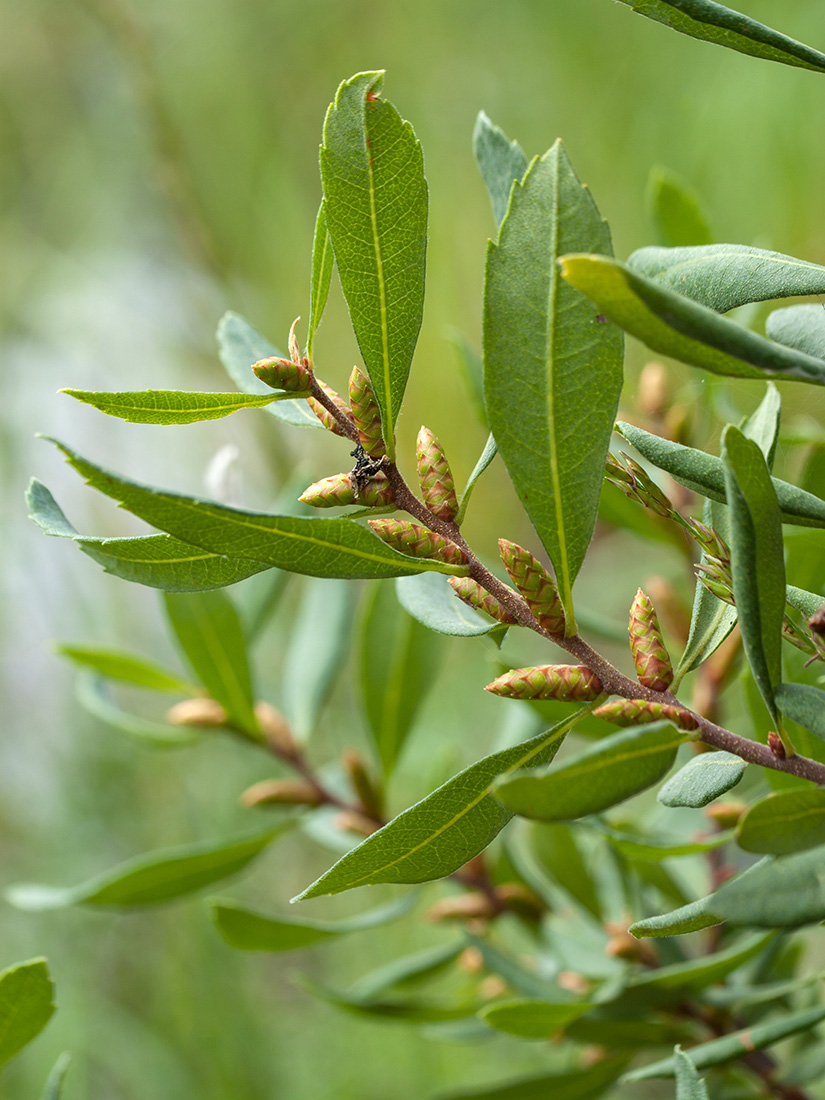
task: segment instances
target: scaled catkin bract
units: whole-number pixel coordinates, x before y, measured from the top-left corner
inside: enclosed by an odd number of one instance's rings
[[[642,685],[656,691],[667,691],[673,680],[673,670],[669,655],[663,641],[655,609],[649,597],[639,587],[631,608],[629,620],[629,637],[631,651],[638,679]]]
[[[455,491],[453,476],[445,454],[438,440],[428,428],[422,426],[417,437],[416,453],[419,484],[424,503],[435,516],[448,522],[453,522],[458,512],[458,502]]]
[[[507,539],[499,539],[499,547],[502,560],[513,582],[527,603],[538,623],[550,634],[563,635],[565,627],[564,612],[554,579],[535,557],[528,551]]]

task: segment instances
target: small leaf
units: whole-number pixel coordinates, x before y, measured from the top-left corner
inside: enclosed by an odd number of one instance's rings
[[[555,821],[574,819],[602,811],[646,789],[661,778],[672,766],[679,745],[686,739],[685,734],[666,723],[659,722],[645,727],[637,727],[607,737],[548,772],[537,776],[517,776],[497,786],[496,796],[514,812],[533,819]]]
[[[674,1050],[674,1067],[677,1089],[676,1100],[709,1100],[707,1089],[690,1058],[682,1051],[681,1047],[677,1045]]]
[[[326,220],[341,283],[356,336],[381,414],[384,438],[390,459],[394,458],[394,431],[422,319],[426,260],[428,200],[421,148],[411,127],[381,95],[383,72],[361,72],[341,84],[325,118],[320,160]]]
[[[9,1062],[42,1031],[55,1011],[54,989],[45,959],[35,959],[6,968],[0,975],[0,1067]]]
[[[72,905],[85,905],[99,907],[129,908],[159,904],[190,894],[239,873],[277,837],[293,826],[291,821],[277,827],[238,839],[214,841],[162,850],[138,857],[75,887],[60,887],[38,884],[19,884],[9,887],[6,893],[7,900],[18,908],[33,911],[62,908]]]
[[[233,603],[225,593],[217,591],[203,594],[165,594],[165,609],[182,653],[209,694],[224,707],[232,721],[244,732],[256,738],[261,737],[254,711],[254,695],[241,622]]]
[[[774,694],[776,705],[783,714],[820,738],[825,739],[825,692],[811,685],[783,683],[779,685]]]
[[[575,634],[571,589],[591,540],[597,514],[606,455],[622,383],[622,334],[615,328],[603,323],[585,297],[561,280],[556,260],[562,253],[585,248],[610,255],[612,249],[609,232],[587,188],[581,184],[559,140],[542,158],[534,160],[521,183],[516,185],[497,242],[488,245],[484,295],[484,369],[485,399],[493,435],[517,492],[553,564],[565,614],[567,635]]]
[[[772,342],[709,309],[608,257],[599,255],[566,255],[560,261],[564,278],[579,290],[588,295],[604,314],[654,351],[723,376],[796,380],[825,385],[825,365],[822,361]]]
[[[825,1007],[787,1015],[777,1020],[755,1025],[690,1048],[687,1055],[695,1068],[701,1070],[736,1060],[753,1051],[763,1049],[787,1037],[808,1030],[825,1018]],[[626,1074],[622,1080],[627,1082],[674,1076],[676,1071],[676,1060],[672,1057],[649,1065]]]
[[[360,997],[373,998],[378,994],[391,989],[409,989],[420,985],[439,975],[450,966],[466,947],[463,937],[460,941],[416,952],[395,959],[369,972],[357,981],[350,991]],[[413,898],[414,894],[408,894],[407,898]]]
[[[789,256],[743,245],[723,244],[708,245],[699,247],[658,248],[646,247],[633,252],[626,262],[634,271],[719,313],[723,313],[748,303],[788,297],[825,293],[825,267]]]
[[[586,1068],[555,1072],[529,1078],[524,1078],[499,1085],[484,1085],[479,1088],[439,1096],[436,1100],[552,1100],[597,1100],[605,1094],[627,1064],[628,1058],[621,1057],[601,1060]]]
[[[703,898],[682,906],[668,913],[647,918],[637,921],[629,927],[628,931],[637,938],[648,937],[656,938],[684,934],[710,927],[721,923],[722,919],[712,913],[709,907],[710,898]]]
[[[402,899],[347,919],[329,922],[269,917],[229,901],[215,901],[211,903],[212,916],[220,936],[233,948],[248,951],[283,952],[304,948],[327,939],[377,927],[393,921],[410,911],[412,896],[408,895]]]
[[[649,177],[646,196],[649,215],[653,224],[660,244],[667,247],[708,245],[712,239],[708,223],[696,193],[675,173],[658,165],[652,169]]]
[[[591,1009],[593,1005],[587,1002],[574,1002],[554,1003],[546,1000],[530,999],[514,999],[495,1003],[482,1010],[478,1016],[493,1029],[525,1039],[547,1040]]]
[[[120,538],[100,538],[80,535],[68,521],[45,485],[32,478],[27,494],[30,517],[47,535],[70,538],[77,543],[81,550],[104,567],[106,572],[132,582],[174,592],[203,591],[224,587],[271,568],[263,563],[227,557],[206,551],[165,534]]]
[[[502,129],[496,126],[482,110],[477,117],[473,133],[473,150],[475,159],[491,200],[496,227],[500,226],[506,213],[514,181],[521,181],[528,167],[528,158],[517,141],[510,141]]]
[[[46,1084],[41,1100],[61,1100],[63,1093],[63,1087],[72,1058],[70,1053],[65,1052],[60,1055],[52,1069]]]
[[[470,766],[372,835],[345,856],[294,900],[299,900],[382,882],[421,882],[447,876],[485,848],[514,815],[493,796],[493,788],[498,777],[522,768],[550,763],[569,731],[591,708],[585,707],[545,732],[517,746],[497,752]]]
[[[729,424],[722,435],[722,454],[731,524],[731,567],[733,590],[744,649],[755,680],[774,721],[778,721],[778,712],[772,695],[781,680],[781,637],[785,605],[785,574],[780,512],[775,491],[763,456],[757,444],[745,438],[739,430]]]
[[[684,675],[697,667],[711,656],[729,635],[736,623],[737,617],[736,608],[717,598],[703,583],[696,583],[688,640],[674,674],[674,683],[671,690],[675,690]],[[719,533],[725,541],[729,542],[730,534],[727,508],[714,500],[705,500],[701,522]],[[700,564],[706,564],[708,559],[703,553]]]
[[[107,414],[131,423],[163,425],[182,425],[200,421],[218,419],[244,408],[261,408],[282,399],[279,394],[259,395],[224,393],[198,393],[174,391],[97,392],[66,389],[60,391]]]
[[[271,357],[281,357],[281,352],[257,333],[253,327],[241,316],[232,312],[226,312],[220,321],[217,333],[220,360],[232,381],[245,393],[260,395],[272,395],[271,389],[254,375],[251,368],[259,360]],[[296,426],[323,429],[321,423],[309,407],[305,398],[279,401],[266,406],[266,410],[278,419]]]
[[[56,643],[55,651],[83,667],[93,669],[105,678],[116,680],[154,691],[195,694],[198,690],[194,685],[152,661],[138,655],[119,650],[100,647],[67,643]]]
[[[311,291],[306,353],[311,365],[313,358],[314,339],[322,317],[328,296],[334,261],[332,247],[327,227],[323,200],[316,219],[312,253]]]
[[[737,842],[744,850],[761,854],[786,855],[825,844],[825,788],[806,788],[771,795],[750,806],[737,825]]]
[[[594,879],[590,873],[577,838],[579,833],[576,828],[563,824],[530,823],[531,848],[542,869],[581,906],[601,922],[603,916],[601,903]]]
[[[629,859],[636,861],[653,862],[712,851],[730,842],[734,837],[733,830],[716,833],[702,840],[680,842],[653,841],[646,838],[620,832],[600,825],[598,830],[606,836],[613,847]]]
[[[720,918],[736,925],[773,928],[791,928],[825,919],[825,878],[822,872],[822,864],[825,848],[820,846],[803,852],[774,859],[766,858],[743,874],[723,885],[713,896],[713,908]]]
[[[791,585],[786,585],[786,599],[788,604],[800,612],[805,618],[809,618],[825,605],[825,596],[809,592]],[[781,685],[779,690],[785,695],[787,689],[801,685]],[[788,716],[793,718],[792,713]]]
[[[465,485],[460,498],[458,511],[454,521],[458,524],[463,522],[468,504],[473,491],[478,480],[496,456],[498,452],[494,437],[489,434],[481,455],[478,460]]]
[[[108,725],[160,748],[175,748],[195,744],[201,739],[202,732],[191,727],[179,726],[152,721],[132,714],[117,706],[112,700],[107,681],[89,670],[84,670],[77,679],[77,699],[87,711]]]
[[[440,634],[465,637],[480,636],[495,630],[500,624],[477,612],[458,599],[446,578],[435,574],[422,576],[406,577],[396,581],[396,593],[400,604],[413,618],[430,630]]]
[[[659,967],[648,972],[631,976],[617,999],[618,1004],[625,1007],[631,1003],[637,1007],[642,1003],[651,1004],[681,1000],[690,992],[696,993],[725,980],[728,976],[761,954],[774,939],[773,933],[753,935],[723,950],[708,955],[690,959],[686,962]]]
[[[742,53],[816,71],[825,71],[825,55],[713,0],[621,0],[635,11],[686,35],[723,46]]]
[[[779,343],[813,357],[825,360],[825,308],[820,304],[803,304],[783,308],[773,311],[767,318],[765,327],[767,336]]]
[[[413,1000],[390,1000],[366,997],[330,989],[317,983],[305,975],[300,975],[300,984],[318,998],[350,1014],[370,1018],[378,1018],[386,1022],[397,1022],[417,1024],[463,1019],[476,1013],[478,1006],[473,1003],[436,1003]]]
[[[724,751],[702,752],[695,756],[662,786],[657,795],[658,802],[670,807],[704,807],[737,785],[743,776],[747,766],[746,762],[734,754]]]

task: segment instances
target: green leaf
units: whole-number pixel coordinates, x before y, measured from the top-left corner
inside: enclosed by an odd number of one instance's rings
[[[484,635],[499,628],[501,624],[476,611],[459,600],[446,578],[435,574],[401,578],[394,583],[398,600],[407,613],[431,631],[445,635],[467,637]]]
[[[198,689],[194,685],[150,660],[138,655],[115,649],[69,643],[56,643],[55,651],[83,667],[95,670],[103,677],[116,680],[154,691],[196,694]]]
[[[514,812],[533,819],[548,821],[569,820],[600,812],[646,789],[660,779],[672,766],[679,746],[687,737],[667,722],[658,722],[608,736],[550,771],[537,776],[516,776],[499,785],[495,795]]]
[[[208,693],[224,707],[232,723],[245,733],[258,739],[261,735],[254,711],[255,700],[241,621],[231,600],[224,592],[217,591],[203,594],[165,594],[165,609],[182,654]]]
[[[403,749],[407,737],[419,710],[435,680],[442,660],[443,646],[416,618],[409,615],[400,605],[392,585],[379,583],[368,599],[360,625],[357,658],[362,704],[372,738],[386,776],[391,773]]]
[[[396,958],[359,978],[350,991],[360,997],[373,998],[379,993],[392,989],[406,989],[418,986],[437,976],[449,967],[456,958],[467,947],[463,937],[461,940],[438,947],[426,949]]]
[[[583,708],[549,730],[517,746],[494,753],[469,767],[394,819],[340,859],[334,866],[299,895],[295,900],[340,892],[354,887],[384,882],[422,882],[447,876],[485,848],[514,815],[494,797],[492,791],[499,777],[522,768],[550,763],[570,729],[591,710],[591,706]]]
[[[313,579],[306,585],[297,611],[283,668],[282,704],[293,731],[304,741],[313,733],[344,662],[352,622],[353,594],[352,586],[346,581]]]
[[[70,538],[89,556],[103,566],[106,572],[132,582],[175,592],[205,591],[230,585],[270,568],[263,563],[233,558],[205,551],[165,534],[120,538],[100,538],[80,535],[69,522],[45,485],[33,478],[26,493],[30,517],[47,535]]]
[[[283,356],[281,352],[256,332],[254,328],[241,316],[232,312],[226,312],[220,321],[217,332],[220,360],[232,381],[245,393],[257,395],[272,394],[272,390],[254,375],[250,367],[263,358]],[[309,407],[305,398],[298,398],[291,400],[283,400],[266,406],[266,411],[278,419],[296,426],[323,429],[321,423]]]
[[[825,879],[822,874],[822,864],[825,848],[821,846],[803,852],[774,859],[767,858],[734,879],[724,884],[713,896],[713,908],[720,918],[736,925],[771,928],[794,927],[813,922],[825,920]]]
[[[45,959],[35,959],[6,968],[0,975],[0,1067],[9,1062],[42,1031],[55,1011],[54,990]]]
[[[821,304],[803,304],[786,307],[773,311],[767,318],[765,327],[767,335],[775,341],[813,357],[825,360],[825,310]]]
[[[132,714],[117,706],[112,700],[107,681],[89,670],[84,670],[77,679],[77,699],[86,710],[106,724],[159,748],[174,748],[191,745],[198,742],[203,732],[192,727],[178,726],[152,721]]]
[[[473,150],[475,159],[491,200],[496,226],[500,226],[506,214],[514,181],[521,181],[528,167],[528,158],[517,141],[510,141],[502,129],[496,126],[482,110],[477,117],[473,133]]]
[[[463,1019],[476,1013],[478,1006],[473,1003],[437,1003],[414,1000],[392,1000],[366,997],[330,989],[315,982],[305,975],[300,975],[300,984],[318,998],[350,1014],[374,1019],[378,1018],[385,1022],[397,1022],[419,1024]]]
[[[73,887],[58,887],[40,884],[19,884],[9,887],[6,892],[6,899],[18,908],[33,911],[61,908],[73,905],[100,907],[129,908],[159,904],[185,896],[239,873],[277,837],[293,826],[291,821],[274,828],[230,840],[225,839],[160,850],[128,861],[86,882]]]
[[[411,127],[390,103],[380,98],[384,72],[359,73],[341,84],[325,118],[320,158],[326,220],[341,283],[356,336],[382,417],[383,433],[389,457],[394,458],[394,431],[422,319],[426,260],[428,199],[421,148]]]
[[[617,422],[617,429],[649,462],[668,473],[679,483],[704,496],[722,503],[726,503],[726,489],[722,459],[651,434],[624,422]],[[775,478],[771,478],[779,505],[783,522],[808,527],[825,528],[825,501],[790,484]]]
[[[672,688],[674,692],[685,674],[693,670],[710,657],[728,636],[736,623],[737,616],[736,608],[719,599],[702,584],[696,583],[688,640],[675,671]],[[729,527],[727,509],[717,501],[705,500],[702,518],[703,523],[719,532],[725,541],[729,541]],[[707,563],[707,557],[703,554],[700,563]]]
[[[400,900],[347,919],[331,922],[268,917],[232,902],[217,900],[211,903],[212,917],[220,935],[231,947],[247,951],[284,952],[304,948],[331,938],[381,926],[406,914],[410,909],[411,896],[406,896]]]
[[[56,1060],[48,1079],[41,1100],[61,1100],[63,1093],[63,1088],[68,1070],[71,1064],[71,1053],[65,1052]]]
[[[261,513],[231,508],[200,498],[161,491],[126,479],[93,464],[55,441],[70,463],[93,487],[117,500],[129,511],[170,534],[183,536],[204,549],[255,560],[259,566],[276,566],[294,572],[326,577],[371,578],[402,576],[430,570],[458,575],[466,573],[466,567],[448,565],[427,559],[413,559],[396,552],[366,529],[347,519],[319,519]]]
[[[709,907],[710,898],[701,898],[668,913],[647,918],[637,921],[629,927],[628,931],[637,938],[648,937],[657,938],[685,934],[720,924],[723,919],[713,914]]]
[[[332,247],[327,228],[324,205],[322,200],[317,216],[315,228],[312,253],[311,292],[306,353],[309,360],[313,362],[314,339],[322,317],[328,296],[334,261]]]
[[[123,392],[87,391],[64,389],[60,391],[107,414],[132,423],[162,425],[182,425],[200,421],[218,419],[244,408],[262,408],[274,401],[295,398],[288,394],[280,395],[270,391],[269,395],[172,391],[137,391]]]
[[[590,873],[578,842],[576,829],[563,824],[530,823],[531,848],[542,869],[579,904],[601,922],[602,918],[602,907],[593,877]]]
[[[743,245],[723,244],[710,244],[699,247],[684,247],[670,248],[646,247],[636,251],[628,258],[627,265],[639,274],[720,314],[748,303],[788,297],[813,295],[825,292],[825,268],[787,255]]]
[[[661,787],[657,795],[658,801],[667,806],[699,808],[707,805],[737,785],[743,776],[747,766],[746,762],[734,754],[724,751],[702,752],[695,756]]]
[[[786,585],[786,598],[789,605],[797,610],[808,619],[825,605],[825,596],[809,592],[791,585]],[[782,685],[781,689],[784,697],[787,688],[798,685]],[[790,713],[788,717],[794,717]]]
[[[783,1016],[777,1020],[752,1026],[693,1047],[686,1053],[695,1068],[701,1070],[736,1060],[753,1051],[763,1049],[785,1038],[808,1030],[825,1018],[825,1007]],[[627,1082],[674,1076],[676,1071],[676,1060],[673,1057],[644,1066],[625,1075],[623,1081]]]
[[[716,374],[746,378],[772,378],[804,381],[825,386],[825,362],[769,341],[709,308],[673,291],[609,257],[598,255],[567,255],[560,259],[563,277],[575,287],[590,297],[605,315],[655,351]]]
[[[599,1061],[586,1068],[551,1073],[493,1086],[485,1085],[480,1088],[439,1096],[437,1100],[551,1100],[596,1100],[605,1094],[627,1064],[628,1058],[613,1058]]]
[[[786,855],[825,844],[825,788],[806,788],[771,795],[750,806],[737,825],[737,842],[744,850],[761,854]]]
[[[781,713],[819,737],[825,739],[825,692],[811,685],[783,683],[779,685],[774,694],[775,702]]]
[[[711,0],[621,0],[635,11],[686,35],[723,46],[742,53],[816,71],[825,71],[825,55],[774,30],[736,11]]]
[[[779,719],[773,696],[774,688],[781,682],[781,642],[785,603],[785,574],[780,509],[764,457],[757,444],[747,438],[734,426],[728,425],[722,434],[722,454],[730,519],[732,584],[744,650],[755,680],[774,721]]]
[[[623,833],[601,825],[597,828],[606,836],[613,847],[627,858],[635,861],[654,862],[712,851],[730,842],[734,836],[733,830],[718,832],[705,839],[681,842],[653,841],[633,834]]]
[[[488,244],[484,308],[484,367],[485,399],[493,434],[519,496],[553,564],[565,613],[568,634],[576,633],[571,590],[591,539],[597,514],[605,461],[622,383],[622,335],[614,326],[603,324],[588,300],[560,279],[557,256],[575,249],[611,254],[610,234],[588,190],[579,181],[560,140],[541,158],[533,161],[522,183],[515,185],[497,243]]]
[[[690,959],[686,962],[659,967],[644,973],[635,975],[629,979],[616,1000],[623,1005],[631,1002],[637,1006],[642,1002],[642,996],[650,994],[648,1004],[670,999],[683,999],[688,992],[696,993],[724,980],[731,974],[761,954],[774,937],[770,934],[755,934],[727,948],[712,954]]]
[[[496,456],[498,451],[494,436],[489,434],[481,455],[478,460],[465,485],[460,497],[458,510],[455,521],[458,525],[463,522],[472,493],[478,480]]]
[[[573,1002],[555,1003],[546,1000],[530,999],[512,999],[498,1002],[483,1009],[478,1017],[495,1030],[527,1039],[547,1040],[591,1009],[593,1005],[587,1002]]]
[[[676,1100],[709,1100],[707,1089],[690,1058],[682,1051],[681,1047],[677,1045],[674,1050],[674,1070],[677,1088]]]
[[[706,217],[697,195],[681,177],[663,166],[656,166],[651,170],[648,181],[646,197],[649,216],[654,226],[659,243],[666,247],[707,245],[711,243],[712,238]]]

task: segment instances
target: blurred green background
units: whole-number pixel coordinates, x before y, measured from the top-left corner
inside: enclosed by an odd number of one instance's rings
[[[469,142],[476,114],[482,108],[533,156],[561,136],[612,229],[619,257],[652,239],[643,197],[650,168],[660,163],[684,176],[703,197],[717,239],[755,244],[825,263],[825,227],[820,214],[825,147],[818,138],[825,85],[815,74],[752,60],[679,37],[610,0],[421,0],[416,4],[353,0],[1,0],[0,5],[0,445],[6,554],[2,598],[4,731],[0,752],[2,877],[72,883],[140,851],[249,827],[237,794],[267,770],[225,741],[177,753],[152,753],[90,719],[73,700],[73,676],[48,649],[52,637],[121,645],[174,661],[154,593],[105,577],[91,561],[26,523],[22,492],[31,473],[46,480],[79,530],[99,534],[136,533],[140,526],[85,489],[34,432],[45,430],[132,477],[198,493],[220,448],[234,446],[237,499],[252,507],[269,505],[297,466],[310,482],[348,464],[336,442],[292,431],[259,412],[181,429],[142,428],[108,420],[54,392],[63,385],[86,389],[228,388],[215,353],[213,331],[224,309],[238,310],[281,347],[293,318],[307,310],[310,242],[319,196],[317,152],[323,115],[339,81],[359,70],[386,68],[385,94],[413,124],[424,148],[431,203],[429,276],[424,323],[399,437],[408,454],[422,419],[441,437],[460,481],[474,464],[485,434],[471,412],[454,415],[467,399],[449,334],[456,329],[478,347],[484,251],[494,225]],[[4,1076],[3,1096],[35,1097],[60,1050],[76,1054],[66,1096],[135,1100],[417,1097],[542,1066],[544,1051],[501,1039],[473,1048],[339,1015],[298,988],[290,977],[298,969],[342,985],[393,951],[392,935],[377,949],[356,936],[301,958],[241,956],[218,941],[199,902],[131,916],[68,912],[30,916],[0,908],[2,964],[46,953],[57,983],[60,1011],[46,1032]],[[489,670],[480,642],[446,644],[440,685],[419,721],[430,752],[429,772],[404,777],[403,793],[409,800],[495,743],[502,711],[479,691]],[[531,539],[498,468],[479,489],[468,525],[471,541],[492,555],[496,536]],[[342,389],[357,354],[340,294],[334,289],[315,352],[321,376]],[[825,45],[821,0],[742,0],[748,13],[822,49]],[[246,894],[274,911],[309,880],[289,843],[266,856]],[[277,704],[276,672],[290,605],[268,633],[260,668],[263,693]],[[360,721],[345,729],[330,719],[324,737],[335,750],[365,740]],[[616,607],[627,607],[638,582],[639,557],[617,582]],[[599,555],[581,585],[597,611],[605,599],[593,583]],[[434,934],[404,926],[405,948]],[[358,898],[327,911],[350,912],[370,900]],[[352,692],[345,676],[336,696],[344,705]],[[644,355],[630,347],[631,378]],[[238,598],[248,603],[261,593],[253,585]]]

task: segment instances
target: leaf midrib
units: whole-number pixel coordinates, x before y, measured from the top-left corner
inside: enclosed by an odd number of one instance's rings
[[[374,160],[371,151],[369,126],[367,116],[369,105],[367,101],[364,107],[365,151],[366,155],[370,217],[378,285],[381,340],[382,346],[384,401],[387,414],[387,423],[384,428],[385,445],[389,459],[394,459],[394,414],[389,352],[386,292],[383,261],[378,226],[375,189]]]

